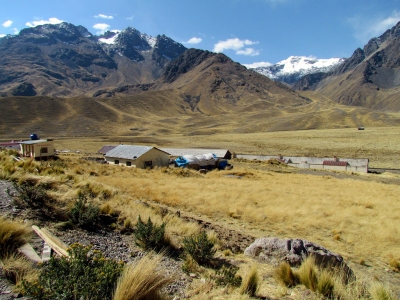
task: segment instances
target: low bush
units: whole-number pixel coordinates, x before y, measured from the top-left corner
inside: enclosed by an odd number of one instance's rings
[[[214,242],[209,239],[205,231],[201,231],[200,233],[191,235],[189,237],[185,237],[183,241],[183,248],[194,260],[200,264],[208,263],[214,256],[216,252],[214,248]]]
[[[216,283],[217,284],[221,286],[227,286],[238,287],[240,286],[242,282],[242,278],[236,274],[239,269],[239,268],[233,265],[228,267],[224,266],[223,265],[221,269],[217,270],[214,278]]]
[[[162,255],[154,255],[147,254],[136,263],[126,266],[121,276],[118,281],[113,300],[159,300],[164,299],[160,291],[165,286],[172,282],[173,278],[165,276],[162,270],[160,270],[159,266],[162,260]]]
[[[123,269],[124,263],[104,258],[101,252],[96,250],[92,251],[90,246],[84,246],[77,244],[73,244],[68,250],[70,257],[60,257],[62,258],[52,257],[49,262],[45,263],[42,267],[38,280],[33,282],[23,281],[22,285],[24,294],[38,300],[57,299],[89,299],[96,300],[111,299],[117,283],[117,280]]]
[[[42,208],[46,202],[49,198],[47,194],[46,187],[42,184],[37,185],[33,182],[29,181],[23,181],[19,183],[14,183],[14,187],[17,192],[17,197],[15,200],[15,205],[22,207],[27,207],[35,209]]]
[[[140,247],[146,250],[154,250],[159,251],[164,249],[168,243],[165,237],[165,228],[166,224],[164,223],[158,226],[152,222],[149,216],[147,223],[144,223],[139,215],[134,234],[136,240],[136,244]]]
[[[18,248],[27,242],[28,242],[31,236],[31,230],[25,225],[21,224],[17,222],[8,220],[0,216],[0,260],[12,254]]]
[[[93,227],[97,223],[100,209],[96,206],[92,204],[87,204],[87,198],[85,194],[79,192],[78,198],[75,202],[73,207],[69,213],[69,220],[75,225],[81,228],[89,228]]]

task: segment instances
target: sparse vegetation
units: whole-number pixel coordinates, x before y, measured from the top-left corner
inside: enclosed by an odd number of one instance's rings
[[[22,181],[24,182],[14,184],[14,188],[17,190],[18,195],[15,201],[18,207],[19,206],[33,208],[35,209],[43,207],[48,198],[45,186],[41,184],[36,185],[34,182],[28,181]]]
[[[378,183],[373,175],[358,176],[357,180],[334,178],[342,175],[334,173],[330,176],[314,176],[299,174],[290,168],[281,173],[278,167],[253,162],[250,167],[245,161],[235,164],[235,173],[243,176],[239,179],[225,176],[233,171],[210,172],[201,176],[191,171],[184,175],[164,168],[148,170],[121,168],[114,168],[89,161],[80,161],[72,155],[62,159],[62,172],[45,173],[45,164],[20,166],[0,153],[0,176],[9,168],[6,175],[15,182],[30,182],[33,187],[42,186],[54,204],[65,210],[65,216],[77,205],[77,194],[86,192],[85,206],[100,204],[99,212],[107,216],[98,223],[109,220],[114,224],[104,228],[130,232],[136,228],[135,220],[150,220],[154,224],[165,224],[164,236],[172,240],[161,242],[160,250],[173,241],[174,248],[181,250],[185,239],[199,234],[200,224],[196,220],[217,221],[222,227],[243,230],[254,235],[264,235],[267,227],[269,236],[290,236],[304,238],[317,242],[338,253],[346,253],[346,258],[357,263],[357,268],[368,266],[385,265],[396,271],[399,256],[397,230],[400,224],[396,213],[400,208],[397,198],[400,188],[393,184],[382,184],[383,178],[398,179],[395,175],[380,176]],[[212,227],[205,236],[213,245],[212,250],[219,250],[199,264],[190,254],[183,259],[182,268],[185,272],[197,274],[194,282],[206,277],[206,282],[201,287],[208,291],[200,299],[226,298],[233,299],[247,299],[249,292],[239,296],[241,289],[223,288],[213,279],[214,270],[209,268],[222,260],[239,262],[240,270],[236,273],[244,278],[250,262],[237,254],[234,248],[227,248],[226,237]],[[325,272],[316,268],[317,285],[309,285],[315,289],[315,297],[350,299],[364,298],[373,299],[368,280],[346,284],[333,272]],[[282,285],[280,295],[298,290],[304,291],[305,287],[299,287],[300,281],[297,277],[290,279],[289,271],[297,275],[298,269],[285,269],[291,283]],[[271,292],[264,281],[259,281],[257,296],[269,297]],[[268,280],[274,270],[258,269],[259,275]],[[377,248],[365,241],[366,234],[382,246]],[[228,282],[232,274],[224,276],[220,270],[221,282]],[[231,212],[241,218],[228,218]],[[60,228],[69,228],[70,224],[60,224]],[[74,171],[79,166],[79,175]],[[390,294],[390,290],[384,285],[386,291]],[[181,211],[180,216],[173,211]],[[39,173],[32,166],[38,167]]]
[[[217,284],[223,286],[227,286],[238,287],[240,286],[242,282],[242,278],[236,274],[239,269],[239,268],[233,265],[229,266],[228,266],[223,265],[221,269],[217,270],[214,279]]]

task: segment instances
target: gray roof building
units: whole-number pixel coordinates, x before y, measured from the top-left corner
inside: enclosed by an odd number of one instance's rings
[[[105,155],[107,157],[119,158],[124,159],[129,159],[133,160],[138,158],[152,149],[156,149],[160,151],[164,152],[169,155],[169,153],[161,149],[155,148],[157,147],[147,146],[125,145],[119,145],[114,148],[108,151]]]

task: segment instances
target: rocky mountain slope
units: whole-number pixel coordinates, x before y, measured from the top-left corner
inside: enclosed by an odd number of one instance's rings
[[[363,48],[359,48],[355,50],[352,56],[330,73],[322,73],[305,76],[295,84],[293,88],[297,90],[314,90],[333,100],[342,104],[357,106],[362,106],[375,109],[393,111],[400,111],[400,100],[399,96],[400,86],[400,21],[397,25],[387,31],[379,37],[371,39]]]
[[[0,96],[24,96],[43,95],[67,97],[89,93],[94,89],[111,86],[116,87],[128,84],[139,84],[152,82],[161,76],[163,69],[168,63],[186,50],[184,46],[163,35],[152,37],[141,33],[137,30],[129,27],[121,32],[107,32],[101,36],[95,36],[88,32],[86,28],[63,22],[65,23],[54,25],[49,24],[23,29],[17,36],[6,36],[0,40]]]
[[[346,60],[342,58],[318,59],[310,57],[300,56],[290,56],[290,57],[275,64],[270,66],[254,68],[255,71],[266,76],[271,79],[282,82],[292,85],[305,75],[320,73],[325,73],[329,72],[333,70]]]

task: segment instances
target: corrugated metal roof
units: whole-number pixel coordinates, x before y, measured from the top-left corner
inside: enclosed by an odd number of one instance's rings
[[[324,162],[323,160],[323,165],[336,166],[347,166],[348,163],[344,161],[331,161],[325,160]]]
[[[119,158],[124,159],[129,159],[133,160],[141,156],[149,151],[154,148],[160,151],[164,152],[169,155],[169,153],[161,149],[159,149],[155,147],[146,146],[126,145],[119,145],[107,152],[105,155],[107,157]]]
[[[49,141],[47,140],[28,140],[30,141],[25,141],[19,143],[21,144],[32,144],[45,143]]]
[[[230,155],[230,151],[225,149],[211,149],[191,148],[159,148],[162,150],[169,153],[173,156],[194,155],[202,155],[208,153],[212,153],[216,155],[218,157],[223,158],[227,155],[228,151]]]
[[[98,153],[104,154],[113,149],[118,146],[112,145],[106,145],[104,146],[100,149],[99,148]]]

